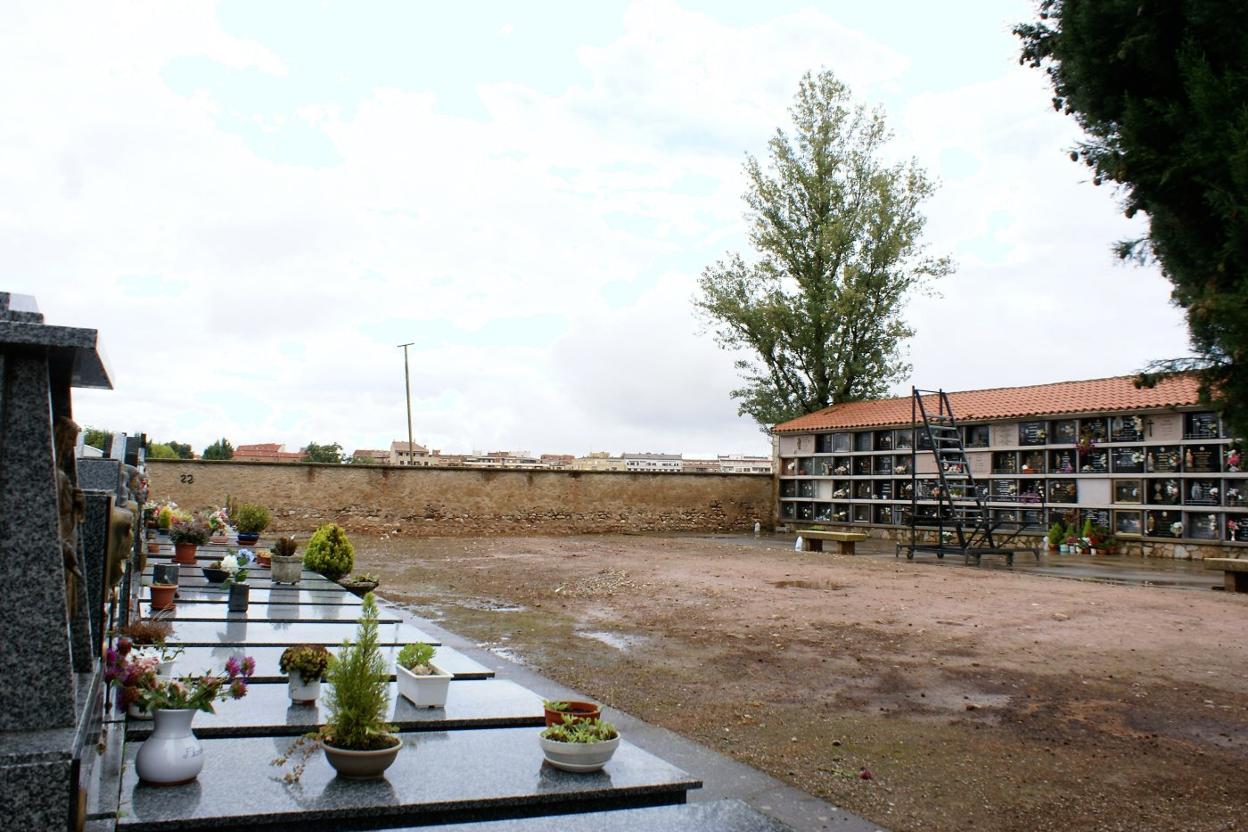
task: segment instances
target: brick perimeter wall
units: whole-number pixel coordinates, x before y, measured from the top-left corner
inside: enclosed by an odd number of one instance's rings
[[[773,478],[768,475],[708,474],[646,474],[574,471],[502,471],[376,466],[149,460],[148,469],[153,499],[170,498],[182,507],[193,509],[223,504],[227,495],[241,501],[263,504],[273,513],[273,531],[309,531],[326,522],[337,522],[351,531],[419,536],[647,532],[715,532],[749,530],[757,520],[769,528],[775,515]]]

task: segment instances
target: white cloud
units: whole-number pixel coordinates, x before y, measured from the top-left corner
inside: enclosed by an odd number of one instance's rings
[[[690,305],[698,272],[728,249],[742,249],[742,152],[760,153],[784,115],[802,71],[830,66],[868,102],[885,95],[908,103],[890,115],[900,134],[897,150],[936,170],[945,158],[971,161],[948,175],[930,210],[933,248],[953,253],[962,266],[941,300],[916,303],[915,373],[923,383],[963,387],[1127,372],[1159,351],[1175,319],[1156,274],[1110,268],[1105,248],[1124,228],[1107,196],[1077,182],[1081,172],[1060,154],[1072,135],[1034,73],[991,71],[983,83],[939,93],[905,87],[912,59],[812,8],[752,25],[732,25],[665,1],[630,5],[620,34],[597,47],[567,43],[565,59],[584,73],[553,91],[510,80],[474,80],[482,116],[453,115],[433,87],[382,76],[357,100],[291,98],[281,113],[245,102],[247,89],[199,84],[182,96],[163,80],[171,61],[192,56],[292,83],[301,79],[295,56],[224,31],[208,5],[24,6],[8,20],[0,73],[19,82],[0,86],[0,256],[9,275],[2,288],[35,294],[52,322],[101,328],[119,389],[78,397],[79,420],[203,444],[223,434],[235,441],[340,442],[352,447],[382,447],[405,432],[400,341],[410,340],[417,439],[446,450],[765,452],[768,444],[726,395],[736,382],[730,359],[699,332]],[[337,162],[314,168],[256,152],[257,137],[286,143],[295,127],[331,148]],[[1124,324],[1103,312],[1120,298]],[[359,56],[346,52],[323,59],[351,64]]]

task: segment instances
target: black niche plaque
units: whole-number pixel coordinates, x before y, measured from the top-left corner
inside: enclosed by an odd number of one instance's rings
[[[1032,422],[1022,422],[1019,426],[1019,444],[1023,446],[1033,446],[1046,444],[1047,438],[1047,434],[1046,423],[1042,421],[1034,421]]]
[[[1112,449],[1112,465],[1115,473],[1140,473],[1144,472],[1146,457],[1143,447],[1121,447]]]
[[[1212,445],[1202,445],[1192,446],[1184,447],[1184,470],[1189,473],[1218,473],[1220,468],[1221,447]]]

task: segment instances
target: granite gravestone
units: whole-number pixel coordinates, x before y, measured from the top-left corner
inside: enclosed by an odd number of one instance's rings
[[[81,753],[101,720],[99,667],[91,656],[86,574],[77,544],[78,526],[86,510],[73,456],[78,430],[72,420],[71,387],[112,388],[108,372],[99,350],[96,330],[46,325],[32,297],[0,292],[0,481],[0,642],[5,645],[5,672],[0,682],[0,796],[9,828],[66,829],[86,820]]]

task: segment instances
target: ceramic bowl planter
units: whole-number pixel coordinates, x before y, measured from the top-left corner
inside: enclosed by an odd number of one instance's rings
[[[239,546],[252,546],[256,544],[260,536],[258,533],[251,533],[237,532],[237,539]]]
[[[376,589],[380,582],[373,580],[355,580],[349,581],[345,580],[339,581],[340,585],[353,594],[361,598]]]
[[[243,583],[233,583],[229,585],[228,612],[244,612],[248,609],[249,603],[249,592],[250,588],[249,584]]]
[[[202,572],[204,576],[210,583],[217,584],[221,584],[228,578],[230,573],[225,569],[213,567],[202,567]]]
[[[591,702],[575,701],[569,701],[562,703],[567,706],[565,710],[553,710],[548,707],[544,708],[546,727],[563,724],[565,714],[571,716],[577,720],[599,719],[601,715],[600,706]]]
[[[298,556],[284,557],[273,555],[271,559],[271,566],[272,572],[271,577],[273,584],[298,584],[302,573],[302,558]]]
[[[190,782],[195,779],[203,768],[203,748],[191,729],[192,720],[197,711],[193,709],[157,709],[154,714],[155,720],[153,732],[141,745],[135,758],[136,773],[143,782],[158,786],[172,786]]]
[[[400,695],[406,698],[419,708],[441,708],[445,707],[449,691],[449,684],[454,676],[430,663],[429,667],[436,672],[428,675],[421,675],[414,673],[400,664],[396,664],[396,679]]]
[[[177,584],[153,584],[150,586],[151,598],[151,608],[154,610],[169,610],[175,607],[174,597],[177,589]]]
[[[197,544],[189,543],[178,543],[174,544],[175,554],[173,559],[176,563],[188,565],[196,565]]]
[[[589,743],[562,742],[539,737],[540,744],[546,761],[556,768],[572,772],[591,772],[600,770],[611,758],[619,747],[621,737],[617,736],[612,739]]]
[[[402,747],[402,741],[392,737],[395,741],[393,746],[381,749],[360,751],[335,747],[327,743],[322,743],[322,747],[330,764],[337,772],[339,776],[348,779],[379,779],[393,763]]]

